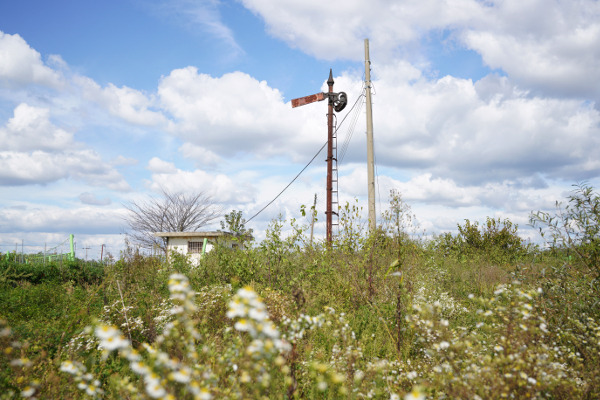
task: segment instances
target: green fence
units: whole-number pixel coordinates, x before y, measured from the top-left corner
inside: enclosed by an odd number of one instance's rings
[[[40,252],[32,254],[24,254],[23,251],[19,254],[17,250],[5,253],[3,257],[8,261],[11,261],[23,263],[33,263],[40,264],[70,261],[75,261],[74,235],[70,234],[68,239],[58,245]],[[62,248],[69,242],[69,252],[63,252]]]

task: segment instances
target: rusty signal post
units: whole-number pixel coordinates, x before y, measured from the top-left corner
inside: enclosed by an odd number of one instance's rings
[[[291,100],[292,108],[328,99],[328,105],[327,124],[328,128],[327,157],[327,171],[326,192],[327,196],[326,225],[326,238],[328,245],[331,245],[333,236],[332,221],[332,215],[338,213],[332,210],[333,178],[333,111],[339,112],[343,110],[347,103],[347,96],[345,92],[334,93],[333,88],[334,82],[331,68],[327,83],[328,85],[328,93],[319,93]]]

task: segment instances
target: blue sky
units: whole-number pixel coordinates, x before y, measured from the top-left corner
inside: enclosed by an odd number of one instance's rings
[[[189,0],[53,1],[0,2],[0,247],[3,252],[19,243],[39,246],[57,244],[73,232],[80,247],[90,247],[90,256],[104,244],[116,254],[123,245],[125,204],[156,195],[161,187],[176,191],[205,190],[225,212],[238,208],[248,217],[260,210],[299,172],[326,140],[324,102],[292,110],[289,100],[322,91],[331,67],[338,91],[347,91],[352,105],[360,94],[364,77],[364,38],[369,37],[375,94],[373,105],[379,212],[385,210],[390,189],[399,190],[416,215],[420,231],[430,234],[454,230],[464,219],[483,220],[487,216],[511,219],[522,227],[524,236],[539,240],[526,226],[531,210],[550,209],[579,181],[600,184],[600,110],[600,5],[596,0],[412,1],[303,1],[283,0],[195,1]],[[259,239],[273,217],[300,218],[300,204],[310,205],[317,192],[321,214],[324,210],[325,155],[321,155],[290,189],[251,223]],[[365,124],[363,107],[354,132],[342,125],[339,133],[340,143],[352,133],[347,155],[340,167],[340,202],[357,200],[366,208]],[[338,116],[340,122],[351,107]]]

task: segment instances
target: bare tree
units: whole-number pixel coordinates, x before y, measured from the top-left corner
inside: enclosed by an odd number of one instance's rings
[[[157,247],[166,252],[166,238],[154,237],[155,232],[193,232],[210,223],[221,216],[221,210],[216,207],[211,197],[203,192],[192,194],[187,194],[180,192],[175,193],[162,189],[161,198],[152,198],[143,202],[133,202],[125,206],[129,211],[126,221],[129,227],[129,234],[132,239],[143,247],[151,249]]]

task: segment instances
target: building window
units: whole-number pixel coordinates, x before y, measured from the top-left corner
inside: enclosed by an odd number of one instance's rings
[[[203,242],[188,242],[188,254],[202,254]]]

